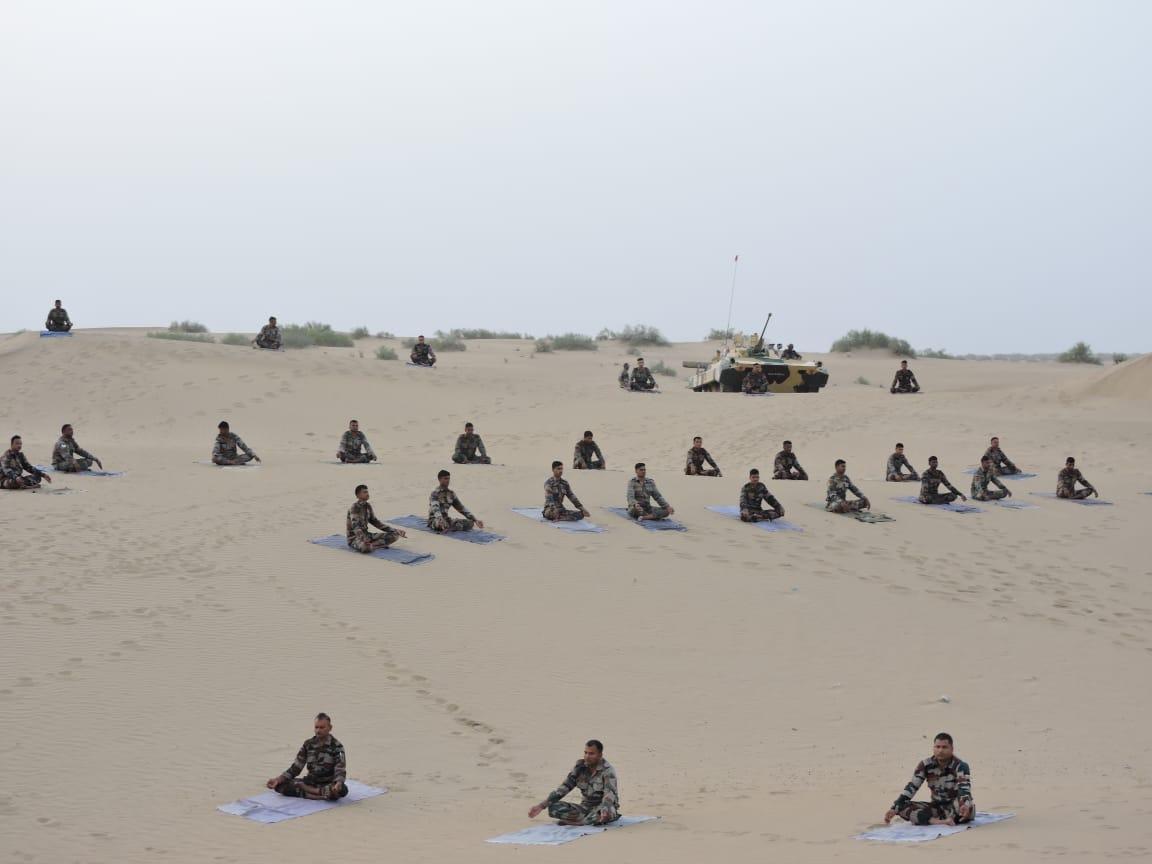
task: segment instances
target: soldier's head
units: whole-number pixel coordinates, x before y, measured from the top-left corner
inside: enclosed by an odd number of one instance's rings
[[[424,335],[420,335],[416,338],[419,344],[423,344],[425,343],[425,339]]]
[[[637,477],[643,479],[646,475],[646,465],[642,462],[637,462],[634,467],[635,473]]]
[[[220,434],[228,434],[230,430],[230,426],[228,421],[220,421],[218,424],[218,430]]]
[[[332,725],[331,718],[325,712],[321,712],[316,715],[314,726],[315,735],[320,738],[325,738],[331,733]]]
[[[62,304],[62,302],[60,299],[56,299],[54,304],[55,308],[61,308]]]
[[[990,445],[994,448],[999,448],[999,437],[993,436],[990,440]]]
[[[783,450],[786,452],[791,452],[792,448],[792,442],[789,440],[784,440],[783,443]]]
[[[900,365],[902,369],[907,369],[908,365],[908,361],[906,360],[902,360]]]
[[[448,488],[451,476],[449,471],[443,469],[438,472],[437,477],[440,488]]]
[[[1070,456],[1066,458],[1066,467],[1075,467],[1075,458]]]
[[[590,768],[594,768],[603,760],[603,743],[596,739],[589,739],[585,745],[583,762]]]
[[[553,476],[557,478],[561,477],[563,472],[563,463],[557,460],[553,461],[551,467]]]
[[[593,439],[593,432],[589,430],[585,430],[583,434],[583,440],[590,443]]]
[[[788,346],[787,344],[788,349],[793,349],[793,343],[788,343]]]
[[[644,362],[645,362],[643,358],[637,358],[636,361],[637,368],[643,368],[644,366]]]
[[[466,433],[471,435],[474,431],[474,425],[470,422],[466,422],[464,428]]]
[[[938,464],[938,458],[935,456],[929,456],[928,463],[931,468],[936,468]]]
[[[992,461],[990,457],[985,455],[981,457],[981,467],[986,470],[991,467]]]
[[[69,439],[73,437],[73,428],[71,424],[64,424],[61,428],[61,433],[63,437],[69,438]]]
[[[277,319],[274,315],[269,318],[269,324],[273,326],[277,326]]]
[[[702,436],[695,436],[693,439],[693,447],[696,448],[702,447]]]
[[[365,501],[369,500],[369,494],[368,487],[363,484],[355,486],[355,495],[358,501]]]
[[[835,461],[834,466],[835,473],[840,476],[844,475],[846,472],[846,463],[844,459],[839,459]]]
[[[10,440],[10,446],[13,451],[20,451],[22,448],[22,438],[18,435],[13,435]]]
[[[357,419],[353,419],[349,421],[349,430],[356,433],[359,429],[359,423]]]
[[[749,473],[749,482],[754,483],[759,482],[760,478],[760,473],[758,468],[752,468]]]
[[[940,732],[935,736],[933,748],[933,752],[935,757],[939,762],[943,763],[949,760],[953,757],[954,747],[953,737],[948,732]]]
[[[895,451],[898,453],[903,453],[904,449],[903,443],[897,442],[895,446]]]

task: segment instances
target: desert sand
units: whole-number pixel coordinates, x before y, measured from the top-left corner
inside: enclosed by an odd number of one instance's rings
[[[760,398],[688,392],[680,360],[709,357],[714,345],[683,344],[644,353],[678,368],[659,397],[629,395],[614,386],[624,349],[532,356],[530,342],[473,342],[429,373],[373,357],[378,341],[281,353],[146,339],[142,330],[101,330],[49,341],[27,333],[0,338],[4,438],[19,431],[31,460],[44,463],[63,422],[121,478],[55,478],[74,494],[0,493],[6,550],[0,585],[0,710],[9,744],[0,807],[0,860],[17,862],[441,862],[574,861],[685,862],[954,860],[974,852],[987,861],[1146,859],[1152,849],[1152,761],[1146,727],[1152,704],[1152,574],[1146,534],[1152,512],[1152,367],[1147,357],[1117,369],[1040,363],[915,360],[925,394],[888,396],[895,359],[886,355],[824,356],[833,378],[821,394]],[[955,735],[957,754],[971,763],[978,808],[1015,811],[1017,819],[905,850],[851,839],[880,819],[939,730]],[[452,468],[456,492],[505,542],[483,547],[411,532],[406,546],[436,554],[434,562],[411,568],[306,544],[308,538],[342,531],[355,484],[368,483],[380,518],[424,511],[438,468]],[[215,805],[260,792],[265,779],[287,767],[319,710],[331,713],[354,779],[391,788],[384,797],[275,826],[218,814]],[[489,846],[485,838],[530,825],[525,812],[561,780],[590,736],[602,739],[620,777],[623,812],[661,815],[662,821],[546,849]],[[892,444],[900,439],[918,470],[933,453],[960,489],[993,433],[1016,464],[1041,476],[1011,486],[1039,509],[956,515],[890,501],[917,488],[879,482]],[[593,428],[613,471],[566,473],[605,534],[576,536],[515,516],[509,507],[539,505],[552,458],[568,462],[583,429]],[[772,534],[714,515],[704,505],[734,504],[749,467],[768,469],[783,437],[791,438],[812,482],[767,482],[804,533]],[[622,503],[631,464],[642,459],[690,531],[649,533],[599,509]],[[836,458],[894,524],[866,525],[812,509]],[[1050,490],[1067,454],[1116,506],[1092,508],[1027,495]],[[226,471],[202,465],[222,418],[265,459],[262,469]],[[328,465],[349,419],[356,417],[382,459],[375,467]],[[471,419],[500,467],[450,466],[452,442]],[[698,433],[726,473],[721,479],[683,477],[684,452]]]

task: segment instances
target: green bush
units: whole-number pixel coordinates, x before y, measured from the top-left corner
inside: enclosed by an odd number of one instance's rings
[[[518,332],[508,331],[496,331],[482,328],[476,329],[457,328],[450,331],[450,335],[459,339],[494,339],[517,340],[525,338],[524,334]],[[438,330],[437,336],[444,336]]]
[[[169,331],[152,331],[145,334],[150,338],[180,341],[185,341],[205,343],[214,343],[215,339],[211,336],[203,333],[176,331],[167,330]]]
[[[356,328],[351,331],[350,336],[353,340],[362,339],[367,339],[370,335],[370,330],[366,327],[362,326]]]
[[[649,367],[651,371],[654,375],[659,375],[671,377],[675,377],[677,374],[674,368],[668,366],[661,360]]]
[[[396,339],[395,335],[389,331],[381,331],[376,334],[376,338],[383,339]]]
[[[426,339],[427,344],[429,344],[434,352],[442,352],[465,351],[467,347],[463,340],[449,334],[445,334],[441,331],[437,331],[437,336],[432,339]],[[416,344],[416,339],[410,337],[402,340],[403,347],[410,349]]]
[[[186,320],[184,321],[172,321],[168,328],[170,332],[197,333],[207,333],[209,328],[198,322]]]
[[[553,353],[553,344],[548,338],[535,340],[535,353]]]
[[[918,351],[918,355],[923,358],[938,359],[955,359],[953,355],[947,353],[945,349],[935,349],[929,348]]]
[[[645,325],[627,325],[618,334],[618,339],[633,348],[643,346],[665,346],[670,344],[658,328]]]
[[[333,347],[353,347],[353,341],[347,333],[335,331],[327,324],[316,322],[308,322],[303,325],[288,324],[281,329],[283,348],[304,348],[312,346]]]
[[[571,332],[555,336],[549,335],[546,338],[554,350],[563,351],[594,351],[599,349],[594,339],[588,336]]]
[[[710,330],[705,341],[723,341],[730,340],[734,334],[734,330],[731,329],[725,330],[715,328]]]
[[[1096,355],[1092,353],[1090,346],[1086,343],[1082,341],[1077,343],[1058,357],[1058,361],[1064,363],[1077,363],[1094,364],[1098,365],[1102,362]]]
[[[1115,353],[1112,355],[1113,363],[1116,365],[1123,363],[1130,359],[1128,355],[1124,353]]]
[[[237,346],[243,346],[250,345],[252,340],[243,334],[237,333],[228,333],[221,338],[221,343],[226,345]]]
[[[844,336],[834,342],[831,347],[831,352],[849,352],[856,349],[887,349],[897,356],[908,357],[917,357],[916,352],[906,340],[891,337],[881,332],[866,329],[862,330],[851,330]]]
[[[398,357],[397,352],[389,346],[379,346],[375,353],[376,358],[380,360],[396,360]]]

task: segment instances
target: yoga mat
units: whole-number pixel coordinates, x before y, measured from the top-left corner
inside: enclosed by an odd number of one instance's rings
[[[73,334],[69,331],[49,331],[45,330],[40,332],[40,338],[71,337]]]
[[[1078,499],[1060,498],[1056,493],[1050,492],[1030,492],[1031,495],[1087,506],[1113,506],[1113,502],[1106,500],[1095,498]]]
[[[916,504],[923,507],[930,507],[936,509],[957,513],[975,513],[984,512],[982,508],[962,502],[954,502],[942,504],[924,504],[918,500],[917,496],[900,496],[890,500],[905,503]]]
[[[496,844],[558,846],[591,835],[652,821],[657,821],[660,817],[642,816],[623,816],[615,822],[601,826],[563,826],[555,823],[538,825],[489,839],[485,842]]]
[[[764,393],[743,393],[744,396],[751,397],[766,397],[775,395],[769,392]]]
[[[427,365],[413,363],[409,361],[406,361],[405,364],[406,367],[422,369],[434,369],[434,366],[425,366]]]
[[[576,522],[552,521],[543,519],[542,508],[511,508],[517,514],[571,533],[604,533],[603,528],[585,519]]]
[[[101,469],[92,469],[83,471],[71,472],[57,471],[57,469],[47,466],[36,465],[36,468],[44,472],[50,472],[63,475],[80,476],[107,477],[116,477],[123,476],[125,472],[121,471],[108,471]]]
[[[890,843],[921,843],[1013,818],[1015,813],[988,813],[978,812],[972,823],[954,826],[942,825],[917,826],[901,821],[897,824],[892,824],[873,829],[856,835],[854,839]]]
[[[216,809],[222,813],[239,816],[258,823],[270,824],[310,815],[322,811],[345,807],[363,800],[385,794],[388,788],[371,787],[353,780],[345,781],[350,793],[346,797],[337,801],[324,801],[287,797],[273,791],[268,791],[255,796],[220,805]]]
[[[628,512],[627,508],[619,507],[603,507],[602,509],[615,514],[647,530],[654,531],[686,531],[687,527],[675,520],[668,518],[660,520],[636,520]]]
[[[504,540],[505,536],[474,528],[468,531],[437,532],[427,527],[427,519],[414,515],[400,516],[385,521],[389,523],[435,535],[477,544],[486,544]]]
[[[762,530],[772,532],[784,532],[788,531],[803,532],[802,528],[784,519],[770,520],[753,523],[746,523],[754,525]],[[708,505],[706,509],[734,519],[739,520],[740,514],[740,508],[736,506],[716,505]]]
[[[339,534],[335,534],[326,537],[308,540],[308,542],[318,545],[349,552],[361,557],[372,557],[407,565],[422,564],[434,559],[434,555],[390,547],[385,549],[379,549],[367,554],[358,552],[347,545],[346,536]]]
[[[825,503],[820,502],[811,502],[805,505],[820,510],[831,515],[851,517],[857,521],[867,524],[872,524],[884,522],[893,522],[897,520],[885,514],[871,511],[851,511],[845,514],[835,513],[826,509]]]
[[[624,392],[641,395],[661,395],[663,391],[656,389],[658,390],[634,390],[628,389]]]
[[[1014,474],[997,475],[1001,481],[1012,480],[1018,480],[1035,478],[1039,474],[1026,472],[1022,472]],[[965,475],[974,476],[977,472],[978,468],[969,468],[964,471]]]
[[[217,465],[209,459],[210,460],[195,460],[195,464],[205,465],[216,468],[228,469],[237,468],[258,468],[262,467],[262,463],[251,462],[235,465]]]
[[[1029,502],[1014,500],[1016,499],[1000,499],[993,502],[987,502],[1006,509],[1018,510],[1033,509],[1040,509],[1038,506]]]
[[[356,463],[350,462],[344,462],[340,460],[325,460],[323,464],[342,465],[364,467],[378,467],[382,464],[378,461]]]

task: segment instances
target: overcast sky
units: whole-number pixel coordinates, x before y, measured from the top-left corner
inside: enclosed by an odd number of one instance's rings
[[[771,337],[820,351],[850,327],[873,327],[927,346],[965,352],[1056,351],[1082,338],[1100,350],[1152,351],[1152,120],[1150,114],[1152,3],[1141,0],[724,2],[349,0],[0,0],[0,330],[39,327],[52,300],[60,296],[79,327],[199,320],[216,330],[255,330],[268,316],[410,333],[468,325],[546,333],[650,323],[677,339],[697,339],[726,320],[734,254],[741,256],[733,323],[747,330],[775,312]]]

